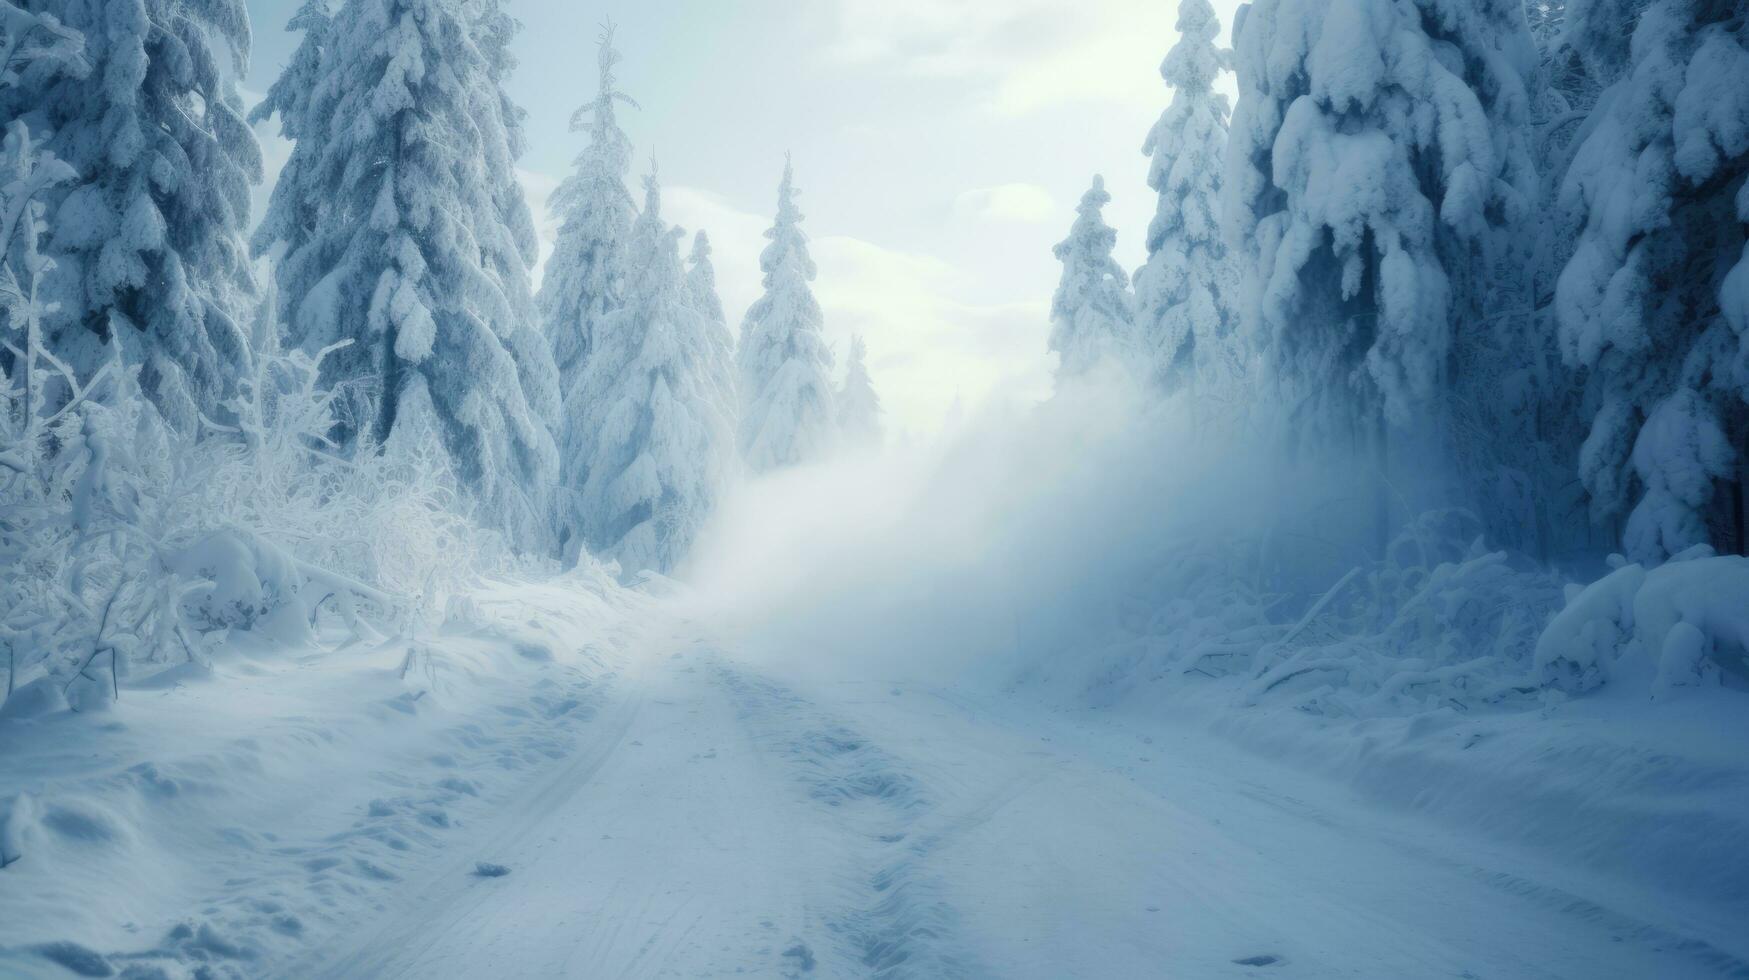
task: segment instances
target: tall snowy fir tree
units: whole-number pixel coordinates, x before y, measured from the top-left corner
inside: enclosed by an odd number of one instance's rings
[[[717,286],[714,265],[711,259],[712,249],[707,233],[701,229],[695,233],[686,268],[686,288],[694,307],[712,327],[705,332],[707,341],[716,351],[715,357],[724,363],[734,365],[734,341],[729,329]],[[725,386],[721,396],[738,418],[739,401],[735,378],[732,369],[720,378]]]
[[[561,382],[563,417],[557,429],[560,470],[566,476],[558,491],[563,500],[555,509],[556,532],[564,552],[574,553],[582,529],[571,523],[579,513],[577,497],[586,482],[592,434],[579,421],[591,406],[579,401],[586,358],[605,320],[621,306],[624,288],[626,244],[636,208],[624,181],[630,168],[631,145],[616,119],[617,104],[636,106],[635,101],[618,90],[615,69],[622,57],[613,44],[614,26],[608,23],[598,41],[597,96],[572,114],[571,129],[589,133],[589,142],[575,159],[573,171],[555,192],[548,206],[561,222],[553,252],[546,265],[537,301],[543,327]]]
[[[614,27],[607,25],[598,46],[598,90],[594,99],[577,110],[571,121],[573,131],[588,131],[589,143],[574,160],[574,170],[553,195],[549,206],[561,223],[537,300],[562,383],[568,386],[575,380],[602,320],[620,305],[626,243],[636,207],[624,181],[631,165],[631,144],[616,120],[616,104],[637,105],[618,89],[614,70],[622,55],[613,47]]]
[[[743,459],[754,473],[819,459],[835,442],[836,420],[831,382],[832,355],[823,337],[823,315],[809,285],[818,271],[807,250],[807,238],[799,226],[804,217],[796,204],[792,167],[786,158],[774,224],[764,235],[769,241],[760,256],[764,293],[749,309],[743,321],[737,351],[742,407],[738,444]]]
[[[618,560],[624,572],[671,570],[680,562],[720,495],[734,456],[733,406],[727,401],[732,366],[718,336],[723,328],[699,309],[681,269],[678,247],[679,232],[661,219],[659,186],[654,173],[646,179],[646,198],[627,245],[625,303],[605,319],[599,341],[585,363],[574,404],[587,467],[574,524],[582,529],[583,542],[596,556]],[[581,474],[566,472],[567,483]]]
[[[881,416],[883,411],[867,367],[867,350],[865,341],[859,333],[851,337],[844,381],[837,395],[838,423],[841,436],[846,445],[857,448],[878,448],[883,440]]]
[[[251,40],[243,0],[190,4],[173,0],[27,0],[15,9],[52,15],[83,36],[88,72],[26,70],[0,93],[0,118],[23,120],[49,151],[73,167],[78,177],[48,193],[50,236],[44,247],[56,266],[45,288],[60,305],[44,325],[48,347],[67,363],[87,373],[103,359],[106,345],[115,341],[127,363],[141,366],[140,385],[168,422],[184,432],[197,429],[202,415],[223,421],[236,379],[250,360],[246,334],[257,290],[243,237],[249,222],[249,190],[263,176],[260,150],[245,120],[235,81],[245,73]]]
[[[249,123],[258,124],[277,116],[280,122],[280,135],[289,141],[320,140],[323,135],[318,120],[310,120],[309,107],[322,80],[324,50],[329,42],[328,33],[331,25],[330,0],[305,0],[285,25],[286,32],[300,34],[300,42],[279,77],[272,83],[263,99],[249,112]],[[257,231],[257,237],[269,242],[288,242],[298,226],[313,223],[313,217],[305,214],[302,221],[277,232]],[[272,207],[263,218],[263,225],[273,221],[284,222],[295,216],[281,207]],[[307,160],[311,155],[307,147],[300,159],[289,160],[285,167]]]
[[[1112,256],[1117,233],[1104,222],[1102,208],[1111,200],[1101,176],[1095,175],[1088,191],[1082,197],[1068,237],[1053,248],[1063,268],[1051,305],[1052,328],[1048,347],[1060,355],[1056,376],[1059,381],[1083,377],[1103,363],[1133,371],[1137,359],[1128,276]]]
[[[498,84],[508,66],[503,33],[510,28],[496,5],[454,0],[350,0],[335,12],[314,74],[294,60],[287,78],[309,95],[285,95],[299,137],[255,248],[284,253],[275,267],[289,345],[314,351],[344,339],[354,343],[324,360],[324,381],[369,390],[362,412],[339,432],[348,443],[391,444],[398,430],[434,433],[484,520],[507,531],[520,547],[549,548],[548,501],[558,464],[551,428],[558,416],[557,373],[539,333],[527,275],[538,245],[513,172],[520,122]]]
[[[1146,137],[1142,150],[1151,157],[1147,183],[1159,194],[1156,213],[1147,232],[1148,261],[1134,275],[1137,334],[1145,354],[1153,360],[1153,374],[1168,387],[1191,386],[1198,400],[1233,401],[1247,360],[1238,324],[1235,275],[1224,244],[1220,216],[1229,109],[1226,96],[1212,90],[1219,73],[1229,67],[1230,53],[1214,44],[1220,25],[1207,0],[1181,0],[1177,21],[1180,38],[1163,61],[1159,73],[1173,92],[1172,101]]]
[[[527,112],[511,100],[504,85],[518,63],[508,48],[522,25],[502,10],[507,0],[477,0],[475,25],[479,49],[484,57],[505,133],[502,148],[496,139],[487,143],[493,155],[483,172],[491,187],[493,214],[511,239],[509,243],[483,252],[483,263],[503,287],[506,298],[514,304],[512,328],[503,333],[504,342],[514,360],[525,397],[551,435],[557,436],[561,419],[562,385],[530,291],[530,270],[539,259],[538,233],[514,165],[528,147],[523,127]]]
[[[1453,361],[1510,362],[1510,356],[1471,349],[1486,346],[1484,310],[1498,302],[1490,271],[1524,266],[1521,228],[1536,189],[1527,147],[1525,80],[1536,64],[1521,2],[1507,0],[1261,0],[1242,11],[1235,35],[1239,94],[1229,147],[1226,202],[1227,235],[1245,262],[1244,315],[1261,348],[1295,440],[1371,453],[1377,471],[1379,532],[1386,535],[1385,486],[1393,483],[1415,498],[1412,475],[1431,488],[1432,467],[1402,457],[1412,452],[1433,457],[1453,440]],[[1495,368],[1466,371],[1462,382],[1482,382]]]
[[[282,166],[264,215],[252,234],[251,251],[257,258],[272,254],[276,272],[265,302],[271,305],[260,314],[276,334],[296,316],[278,282],[306,279],[309,274],[300,267],[320,257],[304,247],[315,233],[328,203],[322,195],[310,193],[313,186],[303,173],[317,165],[327,138],[327,119],[312,112],[311,106],[323,81],[323,61],[331,23],[330,0],[305,0],[287,23],[286,30],[301,37],[287,65],[249,115],[249,123],[257,125],[277,117],[281,136],[293,144],[294,150]],[[368,411],[359,397],[346,406],[349,414]],[[356,394],[343,388],[342,395]]]
[[[1657,0],[1645,6],[1625,46],[1618,2],[1570,0],[1568,13],[1586,61],[1602,77],[1617,79],[1603,95],[1561,189],[1560,203],[1579,239],[1555,291],[1562,353],[1584,376],[1592,417],[1578,467],[1599,515],[1628,513],[1623,541],[1631,557],[1655,561],[1703,542],[1740,553],[1749,548],[1749,501],[1744,501],[1749,431],[1749,256],[1744,252],[1749,205],[1749,20],[1736,5],[1689,0]]]

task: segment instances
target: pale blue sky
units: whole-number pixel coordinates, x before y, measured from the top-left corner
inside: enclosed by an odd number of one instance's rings
[[[732,327],[758,290],[755,262],[786,149],[792,152],[820,272],[816,287],[826,312],[828,336],[840,349],[852,329],[867,336],[873,374],[897,429],[931,430],[957,396],[974,405],[998,389],[1026,399],[1048,391],[1047,307],[1058,269],[1049,248],[1063,237],[1092,172],[1103,172],[1114,198],[1106,217],[1118,230],[1121,261],[1133,269],[1153,203],[1139,144],[1170,96],[1156,70],[1174,39],[1174,0],[676,0],[627,4],[576,0],[511,0],[507,8],[525,24],[514,48],[522,64],[510,82],[511,96],[528,111],[529,151],[520,164],[539,221],[545,192],[565,174],[581,142],[565,125],[573,109],[595,91],[595,41],[605,17],[617,22],[621,86],[642,105],[620,117],[638,152],[633,191],[653,149],[659,158],[668,221],[711,233]],[[277,75],[296,42],[282,30],[298,0],[250,0],[256,40],[248,87],[259,92]]]

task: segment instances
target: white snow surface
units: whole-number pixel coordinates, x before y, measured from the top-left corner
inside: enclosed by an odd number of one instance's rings
[[[1749,826],[1749,720],[1724,689],[1691,691],[1681,713],[1661,710],[1624,686],[1533,713],[1330,721],[1289,710],[1221,711],[1222,683],[1173,689],[1108,687],[1099,708],[1036,674],[1005,691],[976,675],[831,666],[833,650],[794,650],[791,636],[698,619],[711,606],[660,578],[635,591],[585,571],[549,582],[489,583],[454,600],[440,630],[373,646],[231,649],[205,674],[182,668],[128,686],[108,714],[0,719],[1,975],[326,977],[623,976],[1434,976],[1689,977],[1749,972],[1749,859],[1738,845]]]

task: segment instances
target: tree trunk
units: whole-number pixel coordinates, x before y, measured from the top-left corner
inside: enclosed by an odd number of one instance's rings
[[[1381,559],[1387,556],[1391,532],[1389,512],[1389,481],[1388,424],[1381,406],[1374,420],[1375,427],[1373,445],[1375,461],[1374,500],[1376,543],[1376,553]]]
[[[1749,460],[1739,464],[1738,475],[1732,486],[1732,508],[1734,523],[1734,540],[1730,552],[1737,554],[1749,555],[1749,493],[1746,493],[1746,483],[1749,483]]]

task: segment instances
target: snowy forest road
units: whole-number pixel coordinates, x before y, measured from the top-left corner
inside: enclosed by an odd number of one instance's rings
[[[1012,702],[866,682],[787,684],[731,657],[704,634],[652,650],[619,677],[617,699],[593,718],[576,754],[452,851],[456,863],[400,890],[376,922],[362,922],[323,962],[302,964],[295,975],[335,977],[982,976],[1005,977],[1667,977],[1742,975],[1746,964],[1715,947],[1669,935],[1632,915],[1629,900],[1579,892],[1559,874],[1402,817],[1364,808],[1339,787],[1268,764],[1194,732],[1157,738]],[[509,869],[499,877],[471,873],[476,859]]]

